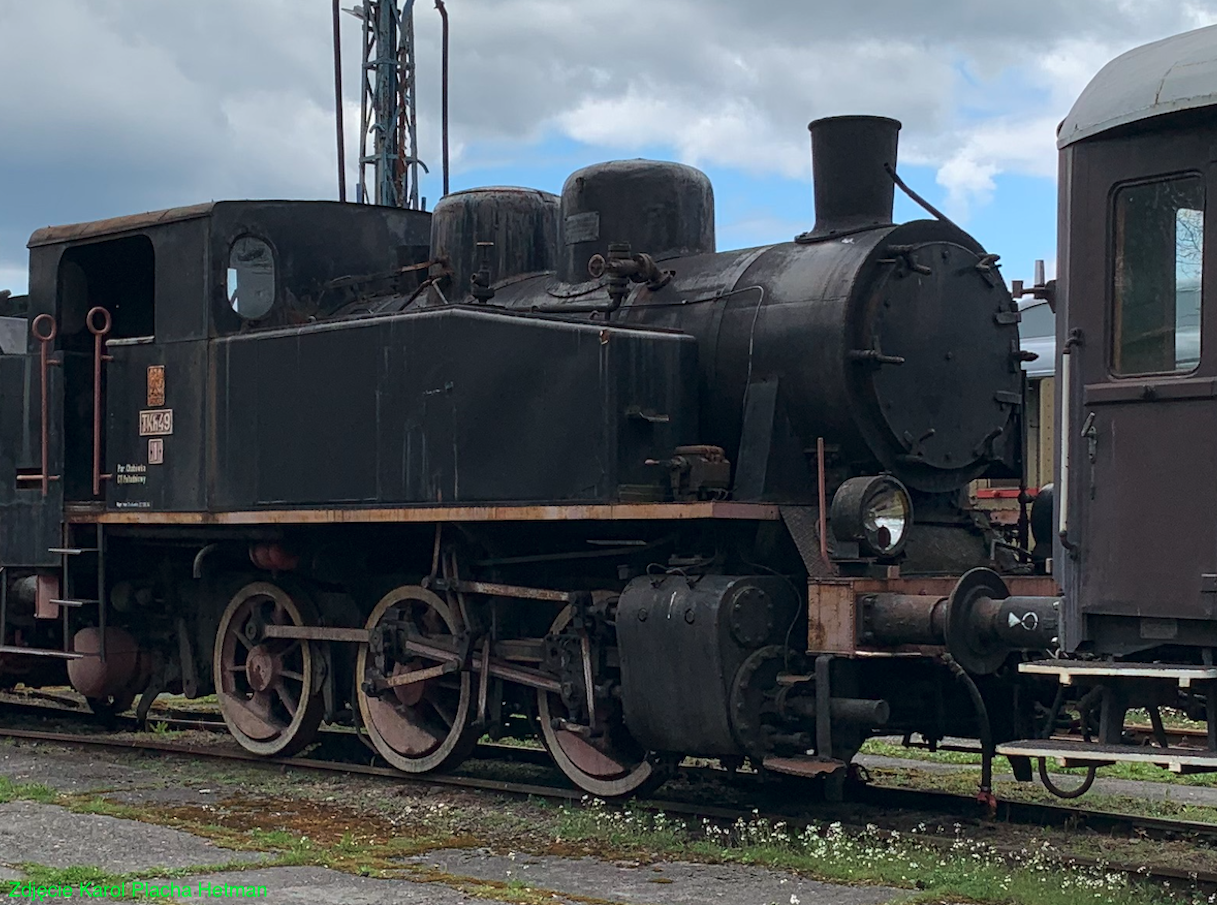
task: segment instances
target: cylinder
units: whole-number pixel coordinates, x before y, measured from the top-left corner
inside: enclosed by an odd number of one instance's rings
[[[902,644],[939,645],[944,643],[948,598],[930,595],[883,593],[865,597],[865,616],[866,638],[868,643],[898,645]]]
[[[432,257],[446,264],[452,275],[441,287],[450,301],[460,301],[469,296],[472,276],[485,265],[491,285],[521,275],[553,271],[556,265],[558,196],[534,189],[512,187],[488,187],[457,192],[444,196],[433,211],[431,239]]]
[[[895,171],[900,121],[877,116],[839,116],[812,121],[808,127],[811,134],[815,210],[815,226],[806,239],[826,238],[892,224],[895,184],[884,165]]]
[[[627,160],[597,164],[577,171],[568,178],[562,190],[559,230],[559,279],[568,284],[588,281],[588,261],[597,254],[607,257],[610,244],[628,243],[634,253],[645,253],[657,260],[676,255],[711,253],[715,250],[713,189],[709,180],[703,172],[682,164],[644,160]]]

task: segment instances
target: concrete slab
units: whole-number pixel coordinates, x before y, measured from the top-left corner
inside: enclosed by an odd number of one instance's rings
[[[257,896],[256,901],[273,905],[312,905],[316,903],[342,903],[346,905],[470,905],[495,905],[488,900],[471,898],[458,890],[436,883],[364,878],[318,867],[281,867],[277,868],[260,868],[214,875],[207,875],[171,881],[180,886],[188,885],[197,899],[200,884],[254,887],[265,887],[265,896]],[[155,885],[164,885],[170,881],[151,881]],[[554,899],[554,905],[562,905],[562,899]]]
[[[29,861],[53,867],[94,866],[109,872],[121,873],[159,868],[209,867],[235,861],[254,861],[264,859],[265,855],[222,848],[207,840],[176,830],[102,815],[76,814],[61,807],[25,801],[0,804],[0,863],[12,866]]]
[[[820,905],[876,905],[907,897],[909,892],[887,887],[849,887],[810,880],[791,873],[741,865],[704,865],[677,862],[651,865],[625,866],[584,858],[565,858],[545,856],[502,856],[479,850],[444,850],[411,860],[453,875],[502,882],[520,881],[532,887],[624,903],[645,903],[649,905],[705,905],[708,901],[745,905],[786,905],[795,901]]]
[[[91,756],[86,752],[54,750],[39,746],[23,744],[19,745],[0,745],[0,774],[18,783],[41,783],[63,792],[84,792],[102,789],[118,789],[156,782],[159,775],[152,769],[118,764]]]

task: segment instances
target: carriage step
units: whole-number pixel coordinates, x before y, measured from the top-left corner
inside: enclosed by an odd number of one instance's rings
[[[97,548],[82,548],[60,547],[51,547],[48,552],[55,554],[67,556],[74,556],[98,552]]]
[[[801,777],[813,777],[829,775],[845,768],[847,763],[837,759],[803,756],[801,757],[768,757],[763,759],[762,767],[772,772]]]
[[[1182,664],[1048,660],[1019,663],[1019,673],[1038,675],[1056,675],[1061,685],[1071,685],[1078,681],[1097,680],[1169,680],[1178,683],[1179,688],[1190,688],[1192,684],[1217,680],[1217,666],[1201,666]]]
[[[1061,762],[1063,766],[1101,766],[1119,762],[1142,763],[1152,764],[1180,774],[1207,772],[1217,772],[1217,752],[1197,748],[1136,746],[1128,745],[1103,745],[1077,740],[1044,739],[1040,740],[1023,740],[997,745],[996,753],[1010,757],[1053,758]]]
[[[100,602],[94,599],[76,599],[74,598],[60,599],[51,598],[50,603],[62,606],[76,608],[88,605],[94,605]]]
[[[84,658],[85,654],[52,649],[43,649],[4,645],[0,649],[0,655],[9,654],[48,657],[70,660]]]

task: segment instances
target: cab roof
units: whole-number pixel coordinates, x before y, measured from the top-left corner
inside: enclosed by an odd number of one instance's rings
[[[40,228],[32,234],[27,244],[29,248],[69,241],[110,235],[147,228],[155,225],[182,221],[207,216],[215,206],[215,202],[80,223]]]
[[[1107,63],[1085,88],[1058,130],[1058,148],[1062,148],[1117,127],[1158,116],[1217,104],[1217,26],[1208,26],[1135,48]]]

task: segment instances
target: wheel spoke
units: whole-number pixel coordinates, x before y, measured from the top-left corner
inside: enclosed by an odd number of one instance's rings
[[[281,669],[279,673],[280,676],[302,682],[304,677],[302,673],[294,670]]]
[[[234,634],[237,639],[248,652],[254,645],[245,635],[243,631],[235,631]]]
[[[297,703],[292,698],[285,687],[280,683],[274,687],[278,697],[293,719],[295,718],[297,711]]]
[[[443,721],[446,726],[451,729],[455,723],[456,715],[454,710],[438,701],[433,695],[428,694],[423,699]]]
[[[242,672],[242,673],[247,671],[246,665],[242,664],[239,665],[233,664],[223,666],[224,671],[230,673]]]
[[[248,702],[249,709],[258,715],[267,722],[273,722],[272,705],[272,697],[268,690],[255,691]]]

